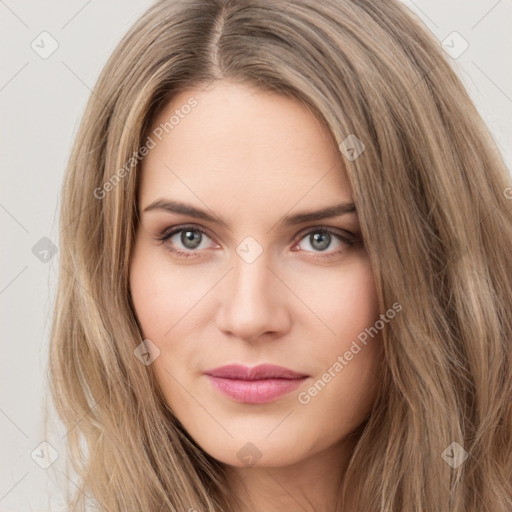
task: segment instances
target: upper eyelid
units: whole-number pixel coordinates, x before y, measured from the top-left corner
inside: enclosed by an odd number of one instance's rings
[[[209,234],[208,230],[202,227],[191,224],[185,224],[183,225],[178,225],[165,229],[159,236],[159,238],[166,238],[174,235],[175,234],[188,229],[195,230],[199,231],[213,239],[213,237]]]

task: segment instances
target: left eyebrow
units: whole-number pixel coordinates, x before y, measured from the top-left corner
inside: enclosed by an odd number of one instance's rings
[[[316,221],[351,214],[357,215],[355,204],[350,202],[346,202],[336,205],[329,206],[319,210],[299,213],[283,217],[277,224],[278,227],[290,226],[312,221]],[[227,225],[224,221],[218,217],[196,207],[185,203],[163,199],[159,199],[148,206],[144,208],[143,212],[154,210],[163,210],[171,213],[175,213],[187,215],[213,223]]]
[[[350,202],[345,202],[337,205],[329,206],[319,210],[307,212],[303,212],[291,215],[288,215],[282,218],[277,225],[280,226],[290,226],[312,221],[316,221],[335,217],[339,217],[348,214],[352,214],[357,215],[355,204]]]

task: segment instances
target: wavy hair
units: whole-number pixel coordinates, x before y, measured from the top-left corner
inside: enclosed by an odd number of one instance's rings
[[[344,158],[373,272],[381,312],[398,302],[404,310],[382,329],[385,363],[379,393],[351,457],[343,482],[344,510],[391,512],[508,512],[512,511],[512,192],[509,173],[490,134],[438,42],[404,6],[394,0],[162,0],[151,6],[125,35],[106,64],[90,97],[71,153],[62,189],[59,281],[51,334],[49,369],[51,397],[66,428],[70,459],[81,480],[80,490],[92,494],[101,511],[236,511],[222,465],[198,446],[173,415],[149,370],[133,354],[142,340],[129,292],[129,265],[138,218],[136,195],[142,149],[155,115],[175,94],[224,80],[282,94],[302,102],[326,126],[338,144],[354,134],[366,147],[359,159]],[[82,491],[70,498],[72,510],[85,510]],[[462,447],[467,458],[456,466],[445,461]]]

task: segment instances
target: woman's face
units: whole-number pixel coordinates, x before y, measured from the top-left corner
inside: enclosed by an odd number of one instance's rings
[[[138,321],[150,349],[149,362],[168,404],[185,429],[206,452],[227,465],[285,466],[324,452],[334,453],[342,439],[366,419],[376,395],[381,357],[380,332],[368,331],[380,319],[371,266],[360,237],[357,215],[348,205],[354,201],[341,154],[329,134],[303,105],[289,98],[223,82],[203,92],[192,90],[176,96],[153,123],[149,152],[143,161],[138,204],[141,217],[131,264],[131,292]],[[235,364],[251,368],[264,364],[279,365],[298,374],[244,374],[206,375],[219,367]],[[335,213],[314,214],[328,208]]]

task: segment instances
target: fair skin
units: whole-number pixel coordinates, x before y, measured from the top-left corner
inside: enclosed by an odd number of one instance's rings
[[[303,105],[291,98],[221,81],[205,90],[190,90],[175,96],[154,121],[153,128],[165,122],[193,96],[198,104],[152,149],[143,161],[138,201],[140,217],[131,263],[130,286],[136,314],[144,339],[150,339],[161,352],[150,366],[167,401],[179,421],[203,450],[225,465],[231,490],[242,502],[240,512],[278,510],[334,510],[346,464],[356,442],[346,437],[368,417],[377,392],[382,347],[377,335],[318,392],[308,391],[349,348],[358,335],[380,317],[371,265],[361,237],[356,211],[318,220],[301,220],[296,224],[278,224],[284,217],[353,201],[352,192],[344,167],[343,158],[328,132]],[[234,363],[252,367],[264,363],[276,364],[307,375],[297,389],[266,404],[241,403],[219,392],[203,372],[208,369]],[[222,223],[160,208],[143,210],[160,199],[188,204],[220,219]],[[263,251],[253,262],[241,257],[236,248],[250,235],[257,245],[241,245],[247,251]],[[186,226],[187,239],[182,230],[162,243],[154,239],[173,226]],[[318,240],[318,228],[328,228],[332,233]],[[249,464],[240,454],[250,454],[256,462]],[[340,237],[356,240],[352,245]],[[178,255],[172,249],[192,255]]]

